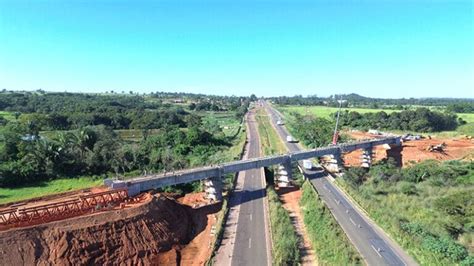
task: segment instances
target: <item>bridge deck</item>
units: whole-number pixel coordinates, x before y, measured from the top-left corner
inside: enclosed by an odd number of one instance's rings
[[[125,181],[107,181],[112,188],[126,187],[133,187],[135,191],[139,192],[177,184],[188,183],[193,181],[202,180],[210,177],[221,176],[224,174],[237,172],[280,164],[290,161],[299,161],[312,158],[321,157],[327,155],[336,155],[360,149],[367,149],[375,146],[387,144],[392,145],[400,145],[400,137],[388,137],[377,139],[351,143],[347,143],[333,146],[324,147],[311,150],[293,152],[288,154],[249,159],[225,163],[213,166],[207,166],[198,168],[181,170],[179,171],[141,177]]]

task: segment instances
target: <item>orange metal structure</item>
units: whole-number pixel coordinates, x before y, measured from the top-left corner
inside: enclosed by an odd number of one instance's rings
[[[126,188],[119,189],[79,196],[77,199],[71,199],[47,204],[21,208],[14,207],[2,210],[0,210],[0,228],[6,228],[24,226],[62,219],[69,217],[76,216],[88,212],[92,212],[105,207],[111,207],[121,202],[125,201],[128,197],[128,192]]]

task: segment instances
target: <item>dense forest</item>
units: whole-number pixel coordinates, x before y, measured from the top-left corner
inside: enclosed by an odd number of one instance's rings
[[[379,129],[398,130],[422,132],[435,132],[453,130],[455,130],[459,124],[460,126],[466,122],[459,118],[453,113],[443,113],[430,110],[426,108],[418,108],[415,110],[406,110],[399,112],[393,112],[388,114],[384,111],[373,113],[367,113],[363,114],[353,111],[346,111],[341,114],[340,126],[347,126],[352,128],[367,129]]]
[[[0,120],[0,186],[13,186],[60,177],[87,175],[118,174],[169,171],[228,159],[220,153],[232,147],[232,136],[226,136],[216,120],[203,121],[204,115],[191,110],[186,106],[170,104],[163,101],[148,101],[143,96],[129,95],[102,95],[55,93],[0,93],[1,110],[6,110],[15,113],[14,118]],[[235,120],[240,121],[246,112],[249,105],[249,98],[221,97],[217,103],[207,98],[193,99],[192,103],[197,104],[208,101],[219,104],[219,110],[226,110]],[[139,129],[144,133],[138,141],[123,141],[114,129]],[[42,134],[42,130],[56,130],[49,134]]]
[[[450,106],[461,107],[463,111],[461,112],[473,112],[474,104],[474,99],[442,98],[411,98],[391,99],[373,98],[361,96],[357,94],[342,94],[326,97],[319,97],[315,95],[311,95],[304,97],[301,95],[296,95],[291,97],[285,96],[267,98],[277,104],[284,105],[321,105],[337,107],[339,104],[337,100],[344,100],[342,107],[360,107],[373,108],[396,109],[400,110],[405,108],[405,106],[421,105],[422,106],[435,106],[439,107]],[[454,111],[452,108],[450,111]]]

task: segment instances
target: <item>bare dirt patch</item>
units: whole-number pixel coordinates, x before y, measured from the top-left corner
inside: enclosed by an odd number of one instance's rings
[[[299,246],[301,258],[301,265],[317,265],[317,260],[314,251],[311,246],[311,242],[307,236],[299,203],[300,199],[302,195],[302,191],[296,187],[290,187],[286,188],[277,188],[277,192],[279,196],[284,208],[289,212],[290,218],[298,236],[300,240]]]
[[[474,140],[470,140],[466,138],[432,138],[430,139],[427,138],[423,139],[403,142],[403,149],[402,154],[403,166],[429,159],[433,159],[442,161],[447,160],[466,159],[470,159],[472,160],[474,152]],[[358,150],[353,152],[345,154],[344,158],[346,166],[360,166],[362,151]],[[356,139],[370,139],[379,137],[381,136],[369,134],[365,132],[349,132],[350,136]],[[374,155],[375,161],[386,158],[386,151],[382,146],[378,146],[374,149],[375,157]],[[443,143],[447,144],[443,152],[431,152],[426,149],[431,145],[437,145]]]

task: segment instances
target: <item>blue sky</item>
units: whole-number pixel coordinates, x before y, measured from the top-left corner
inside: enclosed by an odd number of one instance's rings
[[[143,92],[160,91],[180,91],[232,95],[248,95],[252,93],[268,96],[301,94],[326,96],[338,93],[358,93],[366,96],[381,97],[474,97],[474,22],[472,1],[410,1],[406,0],[340,1],[186,1],[180,0],[158,1],[125,1],[83,0],[51,1],[0,0],[0,88],[32,90],[101,92],[110,90]]]

